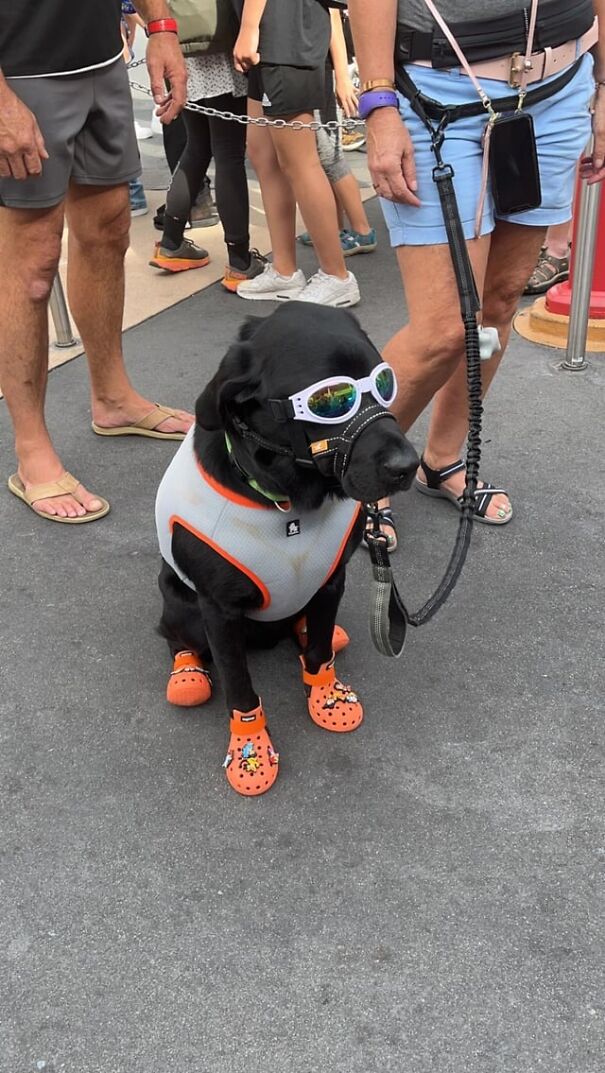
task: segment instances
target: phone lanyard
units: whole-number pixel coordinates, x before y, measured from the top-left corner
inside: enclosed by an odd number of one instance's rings
[[[488,115],[488,121],[483,137],[483,158],[480,194],[475,219],[475,238],[479,238],[489,174],[489,148],[493,127],[500,114],[494,111],[490,99],[481,86],[451,30],[439,12],[432,0],[423,0],[441,29],[465,72],[470,79],[479,96]],[[532,66],[531,59],[536,25],[539,0],[532,0],[531,10],[527,36],[525,57],[523,62],[520,80],[517,110],[522,110],[527,90],[527,78]]]

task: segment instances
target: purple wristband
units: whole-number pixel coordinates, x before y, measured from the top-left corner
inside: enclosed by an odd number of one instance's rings
[[[398,108],[398,99],[394,90],[370,90],[360,94],[358,105],[358,112],[361,119],[366,119],[374,110],[385,107],[393,107]]]

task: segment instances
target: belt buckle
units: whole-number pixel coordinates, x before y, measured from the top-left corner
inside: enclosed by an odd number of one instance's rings
[[[526,61],[525,56],[519,52],[514,52],[510,58],[510,63],[508,83],[511,88],[517,89],[521,88],[521,77],[524,73],[532,70],[533,68],[531,61]]]
[[[514,52],[510,58],[510,64],[508,81],[510,88],[520,88],[521,84],[520,78],[524,70],[524,58],[520,52]]]

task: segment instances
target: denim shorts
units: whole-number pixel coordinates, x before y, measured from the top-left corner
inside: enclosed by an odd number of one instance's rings
[[[508,216],[497,217],[489,184],[486,196],[481,228],[482,235],[492,232],[497,218],[523,225],[543,227],[566,222],[571,216],[577,161],[588,141],[591,130],[590,104],[594,91],[592,56],[585,54],[571,82],[550,98],[526,109],[533,115],[543,199],[539,208]],[[408,101],[400,95],[400,111],[414,143],[420,208],[380,199],[392,246],[441,244],[447,242],[437,188],[432,178],[435,159],[431,149],[428,131],[412,110]],[[482,162],[482,138],[487,118],[483,115],[459,120],[448,125],[442,150],[443,161],[452,166],[455,172],[454,183],[466,239],[474,238],[475,216],[480,194]],[[459,68],[443,71],[416,65],[408,68],[413,81],[424,94],[445,104],[462,104],[479,100],[469,79]],[[481,79],[481,85],[492,101],[511,94],[510,88],[501,81]],[[529,86],[530,90],[548,82],[553,78]]]

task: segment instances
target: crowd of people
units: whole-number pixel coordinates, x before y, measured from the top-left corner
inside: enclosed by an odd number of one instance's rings
[[[73,524],[102,518],[110,504],[66,471],[43,420],[48,347],[47,302],[58,264],[64,220],[69,224],[68,299],[90,363],[93,430],[99,435],[140,435],[158,439],[182,439],[192,423],[192,414],[144,399],[127,378],[121,346],[125,255],[131,208],[146,211],[126,64],[138,24],[148,33],[147,60],[156,113],[162,123],[172,182],[154,221],[161,230],[150,264],[167,273],[204,268],[208,252],[184,235],[189,222],[220,220],[227,250],[222,286],[246,300],[299,301],[347,308],[358,305],[361,293],[347,258],[375,250],[377,241],[343,151],[348,149],[334,120],[363,115],[367,130],[345,136],[353,144],[367,143],[369,169],[401,271],[408,319],[383,351],[399,378],[396,415],[406,431],[432,401],[430,428],[416,482],[419,491],[459,505],[465,474],[461,456],[468,425],[463,332],[447,238],[434,182],[431,134],[416,105],[423,100],[455,106],[465,114],[445,127],[444,156],[453,166],[462,222],[482,302],[482,323],[498,331],[499,348],[483,365],[483,389],[487,391],[504,353],[519,298],[527,286],[549,285],[568,271],[568,245],[548,248],[569,219],[577,160],[593,125],[595,148],[580,170],[589,183],[605,175],[605,44],[593,25],[597,14],[605,26],[605,0],[579,0],[570,14],[558,0],[491,0],[489,12],[475,0],[349,0],[348,12],[339,0],[103,0],[76,5],[69,0],[0,0],[0,242],[5,262],[16,267],[0,295],[0,381],[14,426],[18,466],[8,488],[44,518]],[[529,118],[540,179],[540,198],[503,209],[485,181],[485,131],[496,132],[497,103],[518,93],[516,115]],[[271,241],[270,261],[250,246],[247,159],[258,177]],[[477,493],[476,520],[500,526],[512,520],[511,500],[503,489],[483,482]],[[296,209],[306,225],[298,241],[313,247],[319,269],[307,280],[297,264]],[[244,117],[288,120],[284,125],[246,125],[184,107],[186,100]],[[397,537],[392,512],[385,501],[381,521],[393,550]],[[207,176],[211,160],[214,164],[214,205]],[[354,50],[360,83],[350,77]],[[413,89],[399,93],[403,71]]]

